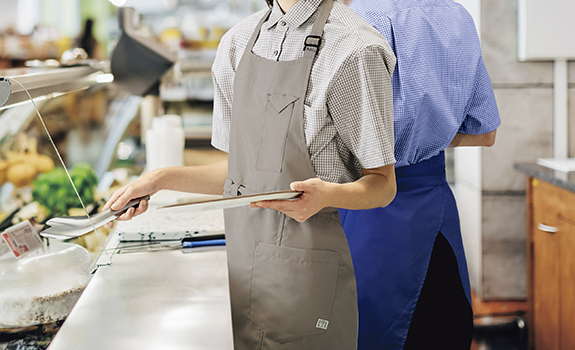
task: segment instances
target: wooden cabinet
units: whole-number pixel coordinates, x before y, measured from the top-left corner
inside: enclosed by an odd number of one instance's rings
[[[529,177],[527,187],[529,219],[528,240],[529,303],[530,347],[539,350],[575,349],[575,193],[560,188],[535,178]]]

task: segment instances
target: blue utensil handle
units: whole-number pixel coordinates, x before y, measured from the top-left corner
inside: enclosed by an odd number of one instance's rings
[[[182,247],[187,248],[203,246],[208,246],[225,245],[225,239],[214,239],[214,240],[194,241],[190,241],[182,242]]]

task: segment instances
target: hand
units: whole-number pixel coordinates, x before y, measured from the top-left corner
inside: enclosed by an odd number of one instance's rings
[[[304,222],[322,209],[327,206],[327,195],[329,188],[328,184],[318,178],[313,178],[303,181],[293,182],[290,186],[292,190],[303,192],[299,199],[291,201],[289,200],[274,200],[254,202],[250,204],[250,208],[260,208],[277,210],[299,222]]]
[[[103,210],[110,208],[113,210],[119,210],[125,206],[130,200],[147,195],[152,195],[159,190],[154,183],[154,178],[153,171],[131,182],[115,191],[103,208]],[[148,209],[149,201],[144,199],[139,204],[137,208],[132,207],[127,210],[121,215],[117,217],[117,220],[123,221],[132,219],[135,216],[142,214]]]

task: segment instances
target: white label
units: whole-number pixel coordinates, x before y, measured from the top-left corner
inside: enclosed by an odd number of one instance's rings
[[[321,319],[318,319],[316,326],[316,328],[318,328],[322,329],[327,330],[329,322],[329,321]]]
[[[26,254],[43,246],[43,243],[41,238],[34,227],[31,222],[27,220],[22,222],[7,229],[1,234],[4,240],[13,253],[16,258],[19,258]]]

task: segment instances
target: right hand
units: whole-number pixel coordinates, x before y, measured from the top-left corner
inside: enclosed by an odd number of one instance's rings
[[[151,172],[144,175],[124,186],[115,191],[103,208],[103,210],[110,208],[113,210],[119,210],[125,206],[130,200],[148,195],[151,196],[156,193],[159,189],[154,180],[155,179],[154,172]],[[137,208],[130,208],[116,219],[122,221],[129,220],[138,215],[142,214],[148,209],[149,201],[144,199],[142,200]]]

